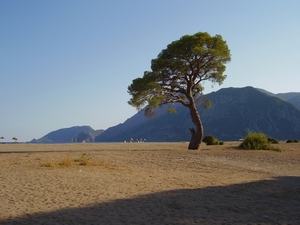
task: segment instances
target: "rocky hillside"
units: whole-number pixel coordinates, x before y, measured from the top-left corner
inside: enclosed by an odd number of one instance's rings
[[[289,139],[300,139],[300,110],[290,103],[276,96],[272,96],[252,87],[247,87],[243,88],[225,88],[211,93],[205,96],[212,101],[213,106],[209,109],[204,109],[200,104],[198,108],[203,122],[205,135],[214,135],[219,139],[224,141],[237,140],[244,137],[249,130],[254,131],[261,131],[272,137],[280,140]],[[178,104],[172,105],[178,112],[174,114],[166,113],[165,108],[158,109],[155,118],[146,118],[143,112],[138,113],[123,123],[108,129],[100,135],[95,138],[95,141],[102,142],[115,142],[133,139],[145,139],[148,141],[189,141],[190,137],[189,127],[193,127],[188,109]]]
[[[293,92],[289,93],[280,93],[275,95],[282,99],[294,105],[295,106],[300,110],[300,93]]]
[[[237,140],[244,137],[249,130],[254,131],[262,131],[270,136],[280,140],[291,139],[300,139],[300,93],[288,93],[274,94],[263,90],[249,87],[243,88],[224,88],[206,95],[206,97],[212,101],[212,108],[204,109],[200,104],[198,107],[203,122],[205,135],[214,135],[219,139],[224,141]],[[190,136],[189,127],[193,127],[188,109],[179,104],[172,105],[178,113],[172,114],[166,112],[166,106],[156,110],[156,116],[152,118],[145,117],[143,111],[134,115],[123,123],[109,128],[106,130],[95,130],[88,126],[77,126],[53,131],[39,139],[32,140],[31,143],[58,143],[81,142],[120,142],[134,140],[143,140],[156,142],[161,141],[190,141]]]
[[[259,90],[263,92],[263,93],[267,93],[268,95],[278,97],[285,101],[290,103],[294,105],[294,106],[300,110],[300,92],[296,92],[282,93],[274,94],[270,92],[266,91],[262,89],[257,89]]]
[[[33,143],[60,143],[79,142],[85,141],[88,142],[93,142],[95,137],[101,134],[104,130],[95,130],[93,129],[89,126],[75,126],[68,128],[64,128],[54,131],[51,132],[39,139],[34,139],[30,142]]]

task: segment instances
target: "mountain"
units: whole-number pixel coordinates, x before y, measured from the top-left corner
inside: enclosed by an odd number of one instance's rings
[[[95,130],[97,131],[93,131],[88,133],[84,131],[83,131],[76,136],[71,139],[71,142],[94,142],[95,137],[103,133],[105,131],[103,130]]]
[[[245,136],[248,130],[255,131],[261,131],[265,133],[269,136],[280,140],[289,139],[300,139],[300,93],[291,92],[287,93],[274,94],[261,89],[251,87],[243,88],[224,88],[206,95],[206,98],[210,99],[214,105],[209,109],[204,109],[200,104],[198,108],[204,127],[204,135],[213,135],[219,139],[224,141],[237,140]],[[88,126],[78,126],[56,130],[51,132],[39,139],[33,139],[30,143],[58,143],[81,142],[119,142],[144,139],[148,141],[189,141],[191,136],[188,128],[193,126],[188,109],[180,104],[174,104],[156,109],[154,118],[149,118],[144,116],[144,111],[137,113],[123,123],[116,125],[105,130],[95,130]],[[173,114],[167,113],[166,108],[171,106],[175,108],[177,112]]]
[[[109,128],[104,131],[100,136],[95,137],[95,142],[115,142],[130,141],[131,138],[134,138],[134,142],[137,139],[143,139],[147,138],[148,141],[161,141],[156,134],[155,138],[152,131],[156,131],[157,134],[159,129],[160,128],[156,128],[157,124],[153,121],[157,121],[160,117],[169,114],[164,110],[156,110],[157,115],[153,118],[149,118],[144,116],[144,111],[139,112],[132,117],[128,119],[122,124],[117,125]],[[163,125],[164,128],[168,128],[169,124],[167,123]],[[151,133],[147,134],[148,130]],[[141,128],[143,130],[141,133]]]
[[[73,126],[75,127],[65,128],[54,131],[51,132],[39,139],[34,139],[30,142],[33,143],[68,143],[72,141],[75,142],[80,139],[82,143],[82,141],[80,138],[83,138],[83,133],[88,134],[88,141],[93,141],[95,137],[96,136],[100,135],[103,131],[104,130],[100,130],[96,131],[89,126]],[[77,137],[81,134],[79,138]]]
[[[298,92],[292,92],[288,93],[280,93],[275,95],[282,99],[292,104],[297,107],[300,111],[300,93]]]
[[[263,93],[252,87],[246,87],[244,88],[230,88],[222,89],[217,92],[212,93],[207,97],[213,102],[213,106],[211,109],[203,111],[203,115],[206,120],[204,123],[207,127],[207,131],[222,140],[236,140],[245,136],[248,130],[256,131],[260,131],[267,134],[269,136],[281,140],[292,138],[293,139],[300,139],[300,111],[293,105],[275,96],[271,96]]]
[[[291,103],[292,104],[297,108],[300,110],[300,92],[294,92],[282,93],[274,94],[265,90],[261,89],[257,89],[261,91],[262,91],[262,92],[272,96],[275,96],[280,98],[287,102]]]
[[[198,107],[204,128],[204,135],[212,135],[223,141],[237,140],[244,137],[249,130],[254,131],[260,131],[265,133],[269,136],[279,140],[290,139],[300,139],[300,110],[293,105],[274,95],[270,95],[252,87],[246,87],[244,88],[224,88],[206,95],[206,97],[212,101],[212,107],[209,109],[204,109],[200,104]],[[146,118],[143,111],[136,114],[123,123],[105,130],[102,134],[96,137],[94,141],[101,142],[112,142],[127,141],[131,139],[145,139],[148,141],[189,141],[190,137],[189,127],[194,127],[191,121],[188,109],[179,104],[175,104],[171,107],[175,107],[177,112],[174,114],[166,113],[166,107],[160,108],[156,110],[156,116],[152,118]]]

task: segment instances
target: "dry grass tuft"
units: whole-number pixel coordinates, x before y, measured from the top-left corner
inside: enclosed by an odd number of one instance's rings
[[[84,166],[90,165],[91,163],[90,159],[84,159],[80,161],[79,160],[79,165]]]
[[[73,160],[70,158],[65,158],[59,162],[58,165],[62,167],[71,167],[73,164]]]
[[[109,164],[105,161],[104,160],[99,162],[90,161],[89,160],[88,165],[95,166],[108,166]]]
[[[42,163],[43,168],[44,167],[48,167],[55,168],[58,166],[57,163],[56,163],[52,161],[48,162],[46,162]]]
[[[91,161],[91,157],[89,157],[85,154],[82,154],[80,158],[74,159],[74,162],[77,162],[78,164],[84,166],[91,165],[94,163]]]
[[[63,159],[59,162],[57,163],[52,161],[46,162],[45,162],[41,165],[44,167],[56,168],[61,167],[72,167],[75,163],[75,165],[86,166],[97,166],[112,167],[110,164],[103,160],[104,161],[96,162],[91,160],[91,157],[89,157],[85,154],[82,154],[81,157],[74,159],[68,157]]]
[[[58,163],[51,161],[42,163],[42,166],[45,167],[55,168],[60,167],[71,167],[73,164],[73,160],[70,158],[65,158],[63,159],[59,162]]]

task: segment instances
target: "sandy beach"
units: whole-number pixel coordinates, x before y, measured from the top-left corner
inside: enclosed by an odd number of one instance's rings
[[[225,145],[215,146],[202,145],[199,151],[187,151],[187,143],[131,143],[109,144],[55,144],[51,145],[35,144],[0,144],[0,224],[35,224],[48,225],[85,224],[225,224],[300,224],[300,143],[281,143],[277,145],[283,151],[250,151],[238,149],[239,142],[225,142]]]

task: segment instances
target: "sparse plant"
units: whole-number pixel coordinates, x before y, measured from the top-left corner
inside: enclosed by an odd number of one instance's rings
[[[283,151],[282,148],[276,147],[278,148],[271,148],[272,151],[281,152]]]
[[[84,160],[83,160],[79,162],[79,165],[85,166],[90,164],[90,160],[88,159]]]
[[[271,148],[270,144],[267,137],[264,133],[260,132],[255,132],[249,131],[247,135],[243,140],[243,141],[240,145],[242,148],[250,150],[270,150]]]
[[[78,162],[80,166],[81,165],[87,165],[91,164],[91,158],[86,155],[87,154],[82,154],[80,158],[75,159],[74,162]]]
[[[48,162],[45,162],[41,165],[44,167],[49,167],[54,168],[58,166],[57,163],[56,163],[52,161]]]
[[[73,164],[73,160],[70,158],[65,158],[61,160],[58,164],[59,166],[64,167],[71,167]]]
[[[102,161],[98,162],[91,161],[91,157],[89,157],[85,154],[82,154],[80,158],[72,159],[68,157],[69,158],[65,158],[58,162],[59,163],[51,161],[43,163],[42,166],[45,167],[57,168],[62,167],[72,167],[76,162],[76,165],[87,166],[87,165],[94,166],[109,166],[109,165],[106,161]]]
[[[52,161],[46,162],[43,163],[42,166],[47,167],[55,168],[60,167],[71,167],[73,164],[73,160],[70,158],[65,158],[63,159],[59,162],[57,163]]]

